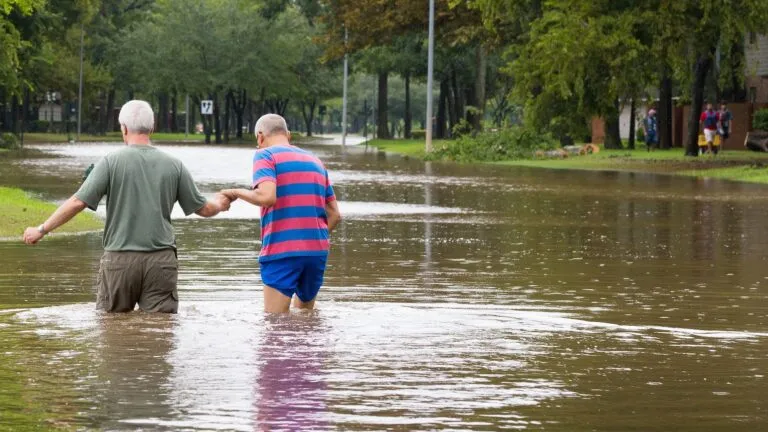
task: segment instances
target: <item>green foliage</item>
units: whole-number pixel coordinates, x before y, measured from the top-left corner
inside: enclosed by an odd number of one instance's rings
[[[11,150],[16,150],[20,148],[20,146],[17,137],[12,133],[3,133],[0,137],[0,148]]]
[[[518,126],[514,126],[494,132],[482,132],[473,137],[468,135],[464,136],[449,144],[440,146],[429,155],[429,159],[438,160],[449,160],[459,162],[488,161],[517,160],[522,159],[532,159],[538,151],[545,151],[554,149],[558,147],[557,141],[549,135],[538,133],[529,128]]]
[[[753,118],[753,128],[757,130],[768,131],[768,109],[761,109],[754,113]]]
[[[419,140],[421,140],[426,138],[426,130],[422,129],[415,129],[411,131],[412,139]]]

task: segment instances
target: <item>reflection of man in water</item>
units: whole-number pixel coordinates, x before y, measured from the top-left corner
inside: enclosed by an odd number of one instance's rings
[[[170,419],[177,414],[172,406],[168,395],[170,391],[169,382],[173,369],[169,359],[174,346],[177,323],[175,316],[163,314],[147,315],[141,316],[132,314],[126,315],[104,314],[98,317],[99,325],[99,347],[96,353],[94,372],[99,384],[92,395],[97,412],[90,414],[99,419],[98,429],[111,430],[140,429],[140,425],[155,426],[159,420]],[[125,420],[131,420],[133,426],[127,427]]]
[[[322,376],[323,367],[328,348],[328,342],[317,336],[329,333],[320,328],[321,322],[316,315],[268,316],[263,340],[259,348],[259,360],[260,370],[256,398],[256,430],[324,430],[331,426],[321,416],[327,411],[326,392],[327,385]]]
[[[79,190],[38,227],[27,228],[22,239],[28,244],[35,244],[47,234],[67,222],[87,207],[95,211],[103,196],[107,195],[107,215],[103,241],[104,251],[97,279],[97,308],[110,312],[126,312],[134,310],[136,303],[143,311],[175,313],[178,309],[176,244],[170,217],[173,206],[177,201],[186,214],[196,213],[204,217],[211,217],[229,208],[230,200],[220,193],[214,202],[207,201],[199,192],[190,174],[181,161],[153,147],[149,139],[154,127],[154,113],[147,102],[135,100],[125,104],[120,111],[119,118],[123,139],[127,146],[106,156],[96,163],[92,171]]]
[[[296,296],[294,307],[312,309],[318,292],[322,284],[329,250],[329,234],[341,220],[334,193],[329,180],[327,171],[322,162],[310,152],[290,145],[290,133],[283,117],[268,113],[257,121],[255,131],[259,148],[254,158],[252,189],[232,189],[221,191],[232,200],[240,199],[261,207],[261,232],[262,246],[259,260],[264,288],[265,311],[283,313],[289,310],[292,297]]]

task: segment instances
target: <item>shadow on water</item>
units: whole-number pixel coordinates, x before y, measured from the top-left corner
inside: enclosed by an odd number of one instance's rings
[[[763,220],[768,197],[760,186],[651,175],[534,170],[424,163],[355,148],[345,152],[322,146],[316,150],[327,163],[347,219],[335,235],[319,312],[264,320],[257,260],[258,248],[258,209],[240,205],[231,214],[211,220],[179,217],[175,222],[180,253],[180,314],[170,318],[139,314],[104,316],[93,311],[93,280],[101,245],[98,234],[50,238],[35,248],[0,242],[0,309],[0,356],[0,429],[32,430],[56,427],[119,430],[356,430],[513,429],[554,430],[759,430],[768,427],[768,409],[764,396],[768,366],[768,277],[764,272],[768,233]],[[63,158],[7,161],[13,168],[0,170],[1,185],[29,179],[30,188],[54,201],[67,197],[85,166],[116,147],[98,145],[42,147]],[[248,183],[252,149],[175,146],[164,148],[186,162],[204,193]]]

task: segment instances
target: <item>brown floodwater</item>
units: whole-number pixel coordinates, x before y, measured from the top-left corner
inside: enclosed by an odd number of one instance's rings
[[[352,148],[315,147],[317,154],[327,162],[345,220],[334,236],[329,266],[316,313],[270,317],[263,315],[258,266],[258,209],[239,202],[226,214],[213,219],[176,217],[180,259],[180,312],[172,317],[143,314],[105,315],[94,311],[93,281],[101,249],[100,235],[52,236],[36,247],[0,241],[0,429],[151,430],[385,430],[742,431],[768,430],[768,223],[768,189],[761,186],[647,174],[555,171],[482,165],[433,164]],[[84,167],[118,146],[117,145],[39,146],[61,158],[0,161],[0,185],[20,186],[53,201],[63,200],[76,188]],[[162,146],[187,164],[204,192],[249,184],[253,150],[226,147]]]

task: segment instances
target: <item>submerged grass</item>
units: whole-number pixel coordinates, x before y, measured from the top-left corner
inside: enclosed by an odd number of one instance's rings
[[[36,226],[44,222],[57,207],[56,205],[31,197],[22,190],[14,188],[0,187],[0,206],[3,210],[3,218],[0,218],[0,238],[16,238],[20,239],[25,228],[31,226]],[[103,228],[103,222],[93,214],[82,213],[55,232],[68,233],[74,233],[98,230]]]

